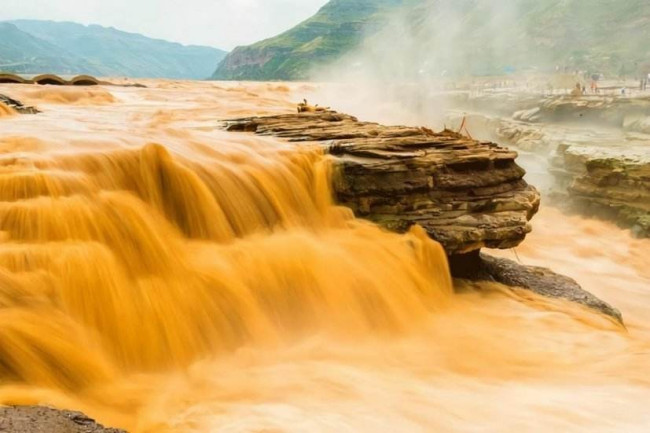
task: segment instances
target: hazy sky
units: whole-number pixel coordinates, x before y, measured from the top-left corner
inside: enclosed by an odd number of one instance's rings
[[[24,18],[79,22],[85,24],[99,24],[181,43],[207,45],[229,50],[238,45],[248,44],[278,34],[314,14],[328,0],[0,0],[0,20],[19,19]]]

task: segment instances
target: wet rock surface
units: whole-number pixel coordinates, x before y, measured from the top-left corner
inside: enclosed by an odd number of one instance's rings
[[[525,171],[515,163],[517,153],[492,143],[473,140],[451,131],[435,133],[428,129],[400,126],[387,126],[359,121],[354,117],[334,112],[306,113],[239,119],[225,122],[225,127],[231,131],[244,131],[285,138],[297,142],[318,141],[335,157],[338,171],[334,187],[338,202],[352,209],[358,217],[371,220],[393,231],[404,232],[412,225],[419,224],[452,255],[486,248],[511,248],[522,242],[531,229],[529,222],[539,208],[540,198],[538,191],[523,180]]]
[[[581,304],[613,318],[620,323],[624,323],[620,311],[588,292],[582,289],[576,281],[568,277],[554,273],[551,269],[522,265],[511,260],[493,257],[486,254],[480,254],[480,266],[482,279],[492,280],[511,287],[517,287],[526,289],[543,296],[551,298],[564,299]]]
[[[8,96],[0,94],[0,103],[1,103],[10,107],[19,113],[24,114],[36,114],[40,112],[34,107],[26,106],[19,101]]]
[[[19,407],[0,407],[0,432],[5,433],[126,433],[122,430],[107,428],[104,427],[85,415],[79,412],[64,411],[44,407],[26,406]]]
[[[622,314],[615,308],[585,290],[573,279],[556,273],[549,269],[545,268],[524,265],[508,259],[494,257],[482,252],[476,251],[466,254],[451,256],[449,261],[452,274],[457,278],[479,282],[487,281],[500,283],[509,287],[527,290],[547,298],[562,299],[577,303],[610,317],[623,324]]]

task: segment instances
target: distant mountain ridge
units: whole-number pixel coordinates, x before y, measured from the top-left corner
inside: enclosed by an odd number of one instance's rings
[[[393,62],[401,74],[461,75],[494,75],[523,70],[546,72],[557,69],[601,72],[608,75],[637,76],[650,67],[650,0],[510,0],[503,2],[488,0],[331,0],[316,15],[283,34],[248,46],[238,47],[225,58],[213,75],[214,79],[291,80],[309,79],[311,71],[344,59],[346,67],[366,61],[382,68]],[[361,53],[375,58],[358,58]]]
[[[215,48],[199,46],[187,46],[96,25],[85,26],[77,23],[32,20],[0,21],[0,71],[20,73],[54,73],[63,75],[86,74],[101,76],[119,76],[184,79],[204,79],[209,77],[219,63],[225,56],[226,52]]]

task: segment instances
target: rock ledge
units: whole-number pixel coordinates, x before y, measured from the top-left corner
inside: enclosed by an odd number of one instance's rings
[[[529,222],[539,209],[540,197],[538,191],[523,180],[525,171],[515,163],[517,153],[492,143],[473,140],[449,130],[437,133],[425,128],[398,126],[385,126],[374,123],[362,122],[351,116],[334,112],[321,112],[247,118],[227,121],[224,126],[230,131],[244,131],[284,138],[296,142],[312,141],[321,143],[328,152],[336,157],[337,176],[333,184],[338,203],[351,208],[358,217],[368,219],[394,231],[403,232],[415,224],[422,225],[431,237],[441,243],[449,255],[461,254],[485,248],[510,248],[520,244],[531,229]]]

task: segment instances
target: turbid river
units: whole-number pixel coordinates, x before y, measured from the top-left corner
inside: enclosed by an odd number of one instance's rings
[[[302,85],[151,81],[148,88],[71,88],[1,85],[1,92],[43,109],[42,115],[14,115],[7,109],[0,114],[0,403],[43,404],[85,411],[103,423],[136,433],[275,432],[647,432],[650,428],[650,293],[649,240],[637,240],[611,224],[569,216],[547,207],[534,220],[535,231],[516,252],[523,263],[547,266],[568,275],[622,311],[628,330],[578,306],[488,284],[458,283],[454,292],[443,249],[417,228],[405,235],[389,234],[332,203],[330,162],[318,147],[220,130],[218,119],[293,111],[296,101],[315,89]]]

